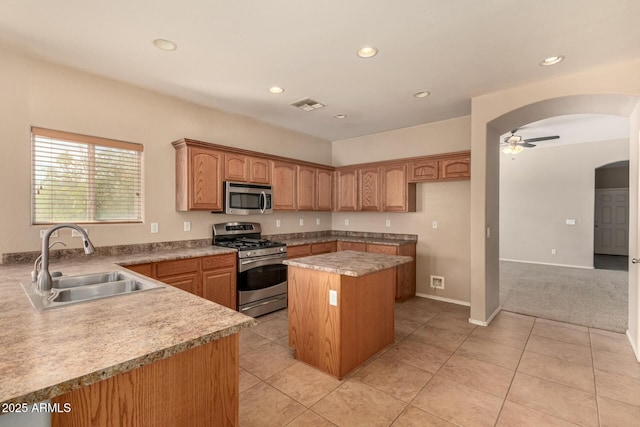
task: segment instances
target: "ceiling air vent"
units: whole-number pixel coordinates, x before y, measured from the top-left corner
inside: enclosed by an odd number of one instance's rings
[[[325,105],[309,98],[305,98],[290,104],[291,105],[305,111],[311,111],[324,107]]]

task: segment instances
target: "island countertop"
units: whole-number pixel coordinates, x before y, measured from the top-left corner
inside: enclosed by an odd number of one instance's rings
[[[102,380],[238,332],[255,324],[254,319],[192,294],[164,284],[163,288],[79,303],[44,311],[34,310],[19,282],[30,281],[31,264],[0,265],[0,403],[35,403]],[[49,270],[71,275],[102,272],[123,269],[122,265],[223,254],[236,251],[215,247],[194,249],[181,249],[153,252],[145,254],[85,257],[52,262]]]
[[[283,263],[293,267],[297,267],[355,277],[359,277],[396,266],[411,262],[413,259],[409,256],[402,256],[372,253],[347,250],[286,260]]]

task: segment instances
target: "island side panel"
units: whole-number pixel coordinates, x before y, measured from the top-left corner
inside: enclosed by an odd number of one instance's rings
[[[239,340],[237,333],[175,355],[70,392],[52,399],[52,403],[71,403],[71,413],[52,413],[52,426],[111,426],[115,425],[142,426],[156,425],[233,426],[239,425],[238,411],[239,375]]]
[[[384,270],[359,277],[341,276],[341,292],[339,296],[339,304],[342,308],[341,313],[341,363],[339,378],[343,377],[381,350],[394,342],[395,277],[396,273],[394,268]]]
[[[288,266],[288,298],[289,344],[294,350],[294,357],[298,360],[320,369],[334,376],[339,377],[340,367],[340,306],[329,306],[329,290],[336,290],[340,296],[340,275],[298,267]]]

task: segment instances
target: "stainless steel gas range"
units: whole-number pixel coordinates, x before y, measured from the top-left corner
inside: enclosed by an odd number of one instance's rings
[[[237,249],[237,303],[238,311],[249,316],[256,317],[287,307],[287,266],[282,263],[287,257],[286,244],[267,240],[261,238],[261,228],[259,223],[242,222],[218,223],[213,226],[213,245]]]

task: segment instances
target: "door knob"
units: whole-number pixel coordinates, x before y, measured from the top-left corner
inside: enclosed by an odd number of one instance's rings
[[[640,263],[640,259],[636,258],[632,258],[632,263],[635,264]]]

